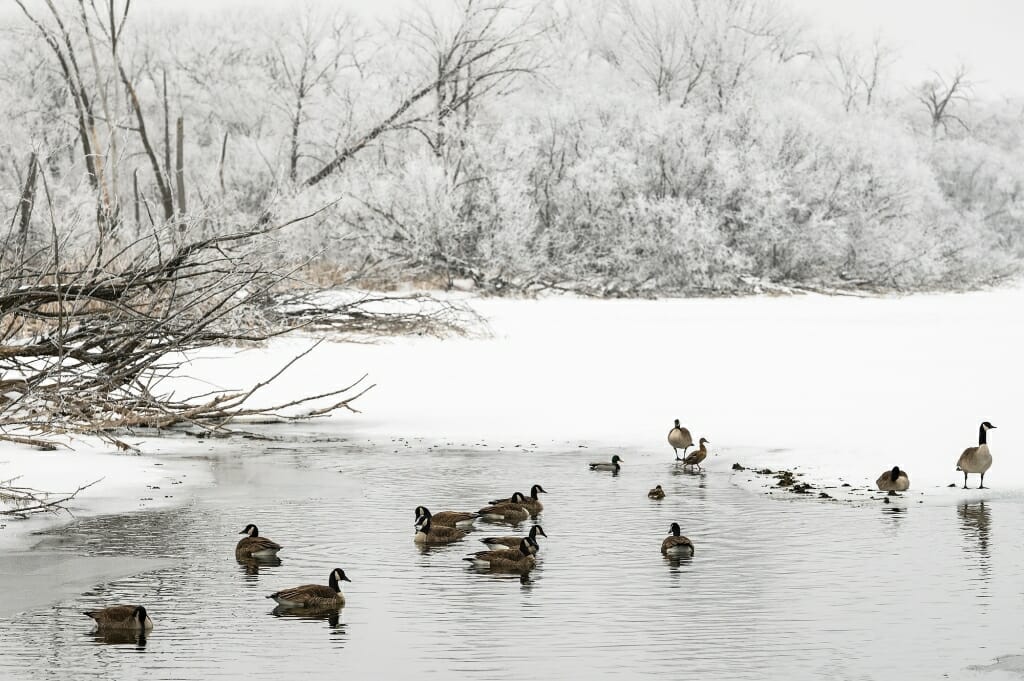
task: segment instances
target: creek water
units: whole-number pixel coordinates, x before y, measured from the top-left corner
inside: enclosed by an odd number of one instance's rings
[[[501,451],[478,442],[370,441],[326,436],[313,430],[269,442],[243,441],[210,452],[216,483],[183,507],[82,520],[41,536],[33,550],[73,564],[85,557],[116,558],[122,575],[137,561],[138,573],[97,582],[81,593],[0,620],[0,679],[142,678],[153,679],[308,678],[325,673],[350,678],[480,678],[518,675],[530,678],[630,678],[680,671],[701,679],[1020,678],[1022,665],[997,666],[996,659],[1024,653],[1019,623],[1024,579],[1024,503],[1011,498],[922,504],[913,493],[887,503],[848,504],[757,493],[739,483],[724,457],[715,457],[704,474],[689,474],[664,454],[529,443]],[[484,547],[478,537],[527,532],[532,520],[515,527],[483,523],[458,543],[424,550],[413,543],[414,506],[425,504],[433,511],[474,509],[536,483],[545,486],[539,565],[526,577],[480,572],[461,558]],[[343,584],[348,602],[337,616],[290,616],[265,597],[273,591],[305,583],[325,583],[333,567],[342,567],[353,582]],[[143,603],[156,624],[147,639],[97,635],[81,611],[121,603]],[[283,546],[277,562],[239,563],[232,552],[240,530],[250,521]],[[665,559],[658,548],[675,520],[696,545],[693,559]],[[590,471],[587,462],[608,459],[614,452],[626,459],[620,474]],[[668,495],[661,501],[648,500],[646,491],[660,482]]]

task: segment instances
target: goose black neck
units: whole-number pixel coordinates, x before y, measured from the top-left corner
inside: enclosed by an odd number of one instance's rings
[[[338,580],[335,573],[331,572],[329,579],[329,584],[330,588],[336,592],[340,592],[340,588]]]
[[[987,444],[987,429],[983,426],[979,426],[979,445]]]

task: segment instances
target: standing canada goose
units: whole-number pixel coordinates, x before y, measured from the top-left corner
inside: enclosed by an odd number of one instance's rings
[[[542,512],[543,506],[538,497],[538,493],[547,493],[545,489],[539,484],[534,484],[531,488],[530,497],[525,499],[525,501],[522,505],[529,511],[531,515],[535,516]],[[495,505],[512,502],[512,498],[493,500],[487,503]]]
[[[249,524],[239,533],[249,535],[241,540],[236,544],[236,557],[242,558],[253,557],[268,557],[275,556],[282,547],[275,542],[265,537],[259,536],[257,525]]]
[[[978,489],[985,489],[983,482],[986,471],[991,467],[992,457],[987,444],[987,430],[997,428],[987,421],[981,423],[979,430],[979,443],[977,447],[970,447],[964,450],[957,462],[956,470],[964,472],[964,484],[963,489],[967,489],[967,473],[980,473],[981,479]]]
[[[418,525],[425,518],[430,518],[435,526],[459,527],[465,529],[471,528],[479,515],[478,513],[468,512],[444,511],[433,514],[424,506],[416,506],[415,513]]]
[[[699,470],[704,470],[699,464],[706,458],[708,453],[705,444],[711,442],[702,437],[699,441],[699,449],[687,456],[683,459],[684,467],[692,467],[696,466]]]
[[[683,448],[685,457],[687,447],[693,446],[693,441],[690,433],[687,428],[681,427],[679,419],[674,419],[674,426],[670,431],[668,435],[668,442],[673,447],[676,458],[676,460],[680,460],[678,449]]]
[[[909,489],[909,475],[896,466],[890,471],[884,472],[876,481],[876,485],[880,491],[887,491],[893,493]]]
[[[351,581],[346,575],[343,569],[336,568],[329,574],[329,585],[309,584],[283,590],[271,594],[266,598],[272,598],[281,606],[292,608],[324,609],[331,608],[339,608],[345,605],[345,597],[341,590],[339,581]]]
[[[149,617],[144,606],[120,605],[109,607],[95,611],[84,611],[83,614],[93,619],[98,628],[140,631],[150,631],[153,627],[153,622]]]
[[[492,550],[514,549],[520,546],[521,541],[525,538],[516,536],[506,536],[502,537],[489,537],[479,540]],[[531,542],[532,553],[536,553],[539,549],[539,545],[536,540],[538,534],[546,538],[547,536],[542,527],[538,525],[534,525],[530,530],[529,535],[525,539]]]
[[[659,500],[664,498],[665,494],[660,484],[654,488],[649,491],[647,496],[651,499]]]
[[[444,526],[433,526],[431,517],[427,517],[422,523],[417,525],[417,531],[414,537],[415,542],[421,544],[447,544],[461,539],[466,536],[465,532],[457,528]]]
[[[532,569],[536,563],[528,539],[522,539],[518,549],[497,550],[477,552],[463,559],[470,562],[477,567],[483,567],[498,571],[526,572]]]
[[[610,462],[603,462],[591,463],[589,464],[590,470],[603,470],[601,471],[609,470],[617,472],[621,469],[620,463],[624,461],[617,455],[613,455]]]
[[[502,503],[489,506],[480,509],[479,514],[486,520],[494,520],[512,522],[520,522],[529,518],[530,514],[526,507],[526,497],[520,492],[515,492],[512,496],[509,501]]]
[[[688,556],[694,556],[694,547],[691,541],[686,537],[680,534],[681,530],[678,523],[673,522],[670,527],[670,535],[663,540],[661,547],[661,551],[663,555]]]

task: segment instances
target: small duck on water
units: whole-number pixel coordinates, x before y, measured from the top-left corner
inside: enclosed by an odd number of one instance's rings
[[[600,462],[590,463],[589,466],[590,470],[610,471],[617,472],[621,469],[620,463],[624,461],[622,458],[617,455],[613,455],[610,462]]]

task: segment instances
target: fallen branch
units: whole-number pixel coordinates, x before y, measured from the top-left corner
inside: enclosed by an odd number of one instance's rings
[[[73,500],[78,494],[103,480],[103,477],[81,486],[69,493],[59,493],[45,492],[29,488],[12,486],[16,478],[0,482],[0,502],[17,508],[0,510],[0,516],[6,516],[27,519],[31,514],[46,513],[55,513],[68,510],[62,506],[67,502]],[[48,498],[57,495],[55,499]]]

